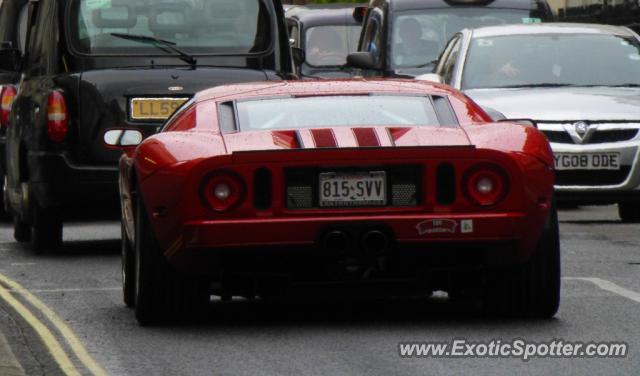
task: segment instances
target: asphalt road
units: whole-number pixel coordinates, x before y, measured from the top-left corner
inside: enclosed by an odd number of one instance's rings
[[[0,225],[0,274],[22,286],[44,304],[38,308],[17,285],[2,284],[13,291],[10,295],[33,315],[28,319],[5,299],[0,299],[0,328],[19,366],[0,343],[0,375],[51,375],[90,374],[139,375],[431,375],[445,374],[506,375],[520,374],[607,375],[638,374],[640,367],[640,226],[618,223],[615,207],[589,207],[561,211],[563,277],[561,310],[554,320],[493,320],[480,317],[474,305],[451,303],[440,295],[428,300],[401,299],[360,302],[268,303],[244,301],[216,302],[205,320],[183,324],[174,324],[153,328],[142,328],[137,325],[132,312],[122,304],[120,284],[119,224],[115,222],[74,223],[65,228],[66,251],[61,254],[38,256],[12,241],[12,229],[6,224]],[[623,341],[629,344],[629,355],[622,359],[533,359],[526,362],[519,359],[466,359],[400,358],[397,344],[402,341],[421,341],[448,342],[455,338],[465,338],[471,341],[510,340],[517,338],[535,342],[563,339],[567,341]]]

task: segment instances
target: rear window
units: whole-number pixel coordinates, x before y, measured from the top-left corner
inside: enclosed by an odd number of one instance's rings
[[[309,128],[314,127],[367,126],[389,126],[396,125],[419,126],[439,126],[438,118],[430,97],[381,95],[365,96],[335,96],[267,99],[237,102],[237,116],[240,130],[248,131],[255,130]]]
[[[342,25],[328,25],[309,28],[306,33],[305,48],[307,63],[313,66],[341,66],[346,64],[346,58],[349,53],[354,52],[357,48],[360,34],[361,26],[357,25],[348,26]]]
[[[119,37],[113,34],[126,34],[160,39],[172,43],[174,47],[191,54],[251,54],[264,52],[269,49],[271,42],[270,18],[268,10],[262,0],[75,0],[72,4],[69,32],[76,51],[87,54],[150,55],[159,55],[173,53],[164,46],[153,43]]]

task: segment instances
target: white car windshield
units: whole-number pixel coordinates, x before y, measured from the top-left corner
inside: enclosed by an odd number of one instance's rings
[[[534,86],[631,86],[640,85],[640,45],[636,39],[613,35],[591,34],[542,34],[538,35],[518,35],[476,38],[472,42],[468,52],[463,72],[462,89]]]

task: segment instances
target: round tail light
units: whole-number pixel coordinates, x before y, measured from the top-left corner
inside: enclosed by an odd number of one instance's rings
[[[14,100],[17,95],[16,89],[12,86],[3,86],[0,92],[0,125],[2,128],[6,128],[9,122],[9,118]]]
[[[463,181],[464,187],[464,191],[467,197],[474,203],[481,206],[491,206],[496,204],[504,198],[507,193],[508,186],[506,173],[498,167],[493,165],[481,165],[473,168],[466,173]]]
[[[203,182],[201,189],[201,195],[204,202],[210,209],[220,212],[228,211],[240,205],[245,196],[245,187],[243,181],[236,175],[230,172],[217,172],[208,176]]]

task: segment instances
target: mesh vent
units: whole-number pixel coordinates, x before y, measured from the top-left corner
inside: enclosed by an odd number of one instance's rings
[[[308,186],[288,186],[287,189],[287,207],[297,209],[313,208],[313,191],[312,187]]]
[[[400,184],[392,186],[392,206],[413,206],[417,205],[417,187],[413,184]]]

